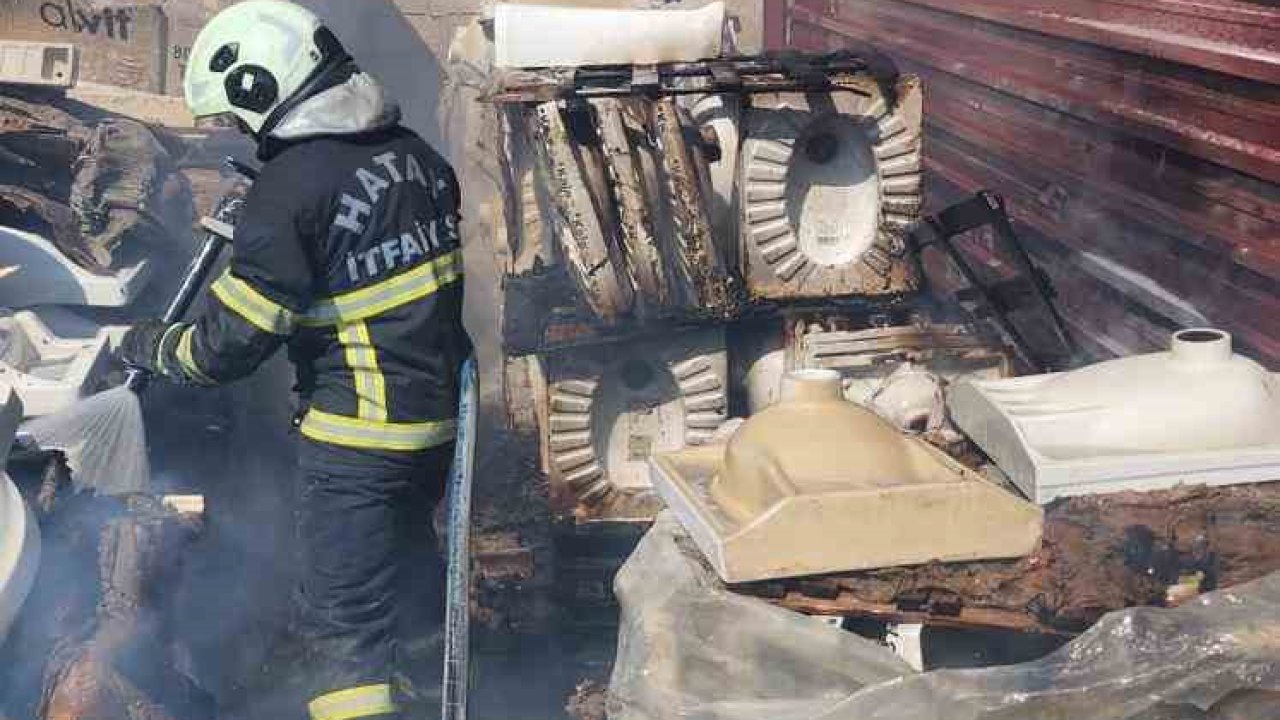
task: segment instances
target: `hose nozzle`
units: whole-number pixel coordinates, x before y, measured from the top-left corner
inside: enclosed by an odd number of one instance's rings
[[[125,385],[128,389],[136,394],[140,394],[146,390],[152,379],[152,375],[147,369],[131,366],[127,368]]]

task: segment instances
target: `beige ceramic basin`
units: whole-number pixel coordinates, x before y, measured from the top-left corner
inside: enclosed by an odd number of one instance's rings
[[[787,379],[783,401],[748,420],[728,444],[659,455],[651,462],[652,481],[725,581],[736,582],[923,563],[1019,557],[1037,548],[1042,528],[1042,511],[964,468],[925,442],[903,435],[874,413],[842,399],[840,375],[831,370],[795,372]]]

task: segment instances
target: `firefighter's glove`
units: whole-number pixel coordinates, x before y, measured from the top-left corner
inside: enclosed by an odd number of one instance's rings
[[[174,350],[186,325],[180,324],[168,324],[158,320],[148,320],[133,326],[123,337],[119,352],[122,362],[127,366],[142,369],[154,375],[170,375],[171,360],[174,356]]]

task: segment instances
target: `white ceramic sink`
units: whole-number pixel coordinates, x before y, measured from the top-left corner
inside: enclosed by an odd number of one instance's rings
[[[805,370],[787,376],[780,402],[747,420],[728,443],[657,454],[650,461],[653,484],[722,578],[730,583],[926,563],[1019,557],[1035,551],[1043,528],[1041,509],[969,471],[929,444],[902,434],[874,413],[843,399],[841,377],[833,370]]]
[[[1247,358],[1232,353],[1230,335],[1219,330],[1195,329],[1174,334],[1170,351],[1108,361],[1070,372],[1000,380],[966,382],[954,388],[948,403],[956,425],[980,445],[1027,495],[1042,503],[1064,496],[1123,490],[1152,490],[1180,484],[1228,484],[1280,480],[1280,377]]]
[[[506,68],[597,65],[610,64],[655,64],[665,62],[692,61],[716,57],[720,54],[725,15],[723,2],[713,2],[696,10],[621,9],[511,3],[500,3],[494,8],[496,66]]]

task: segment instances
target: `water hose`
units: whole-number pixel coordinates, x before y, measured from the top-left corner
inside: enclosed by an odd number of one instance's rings
[[[447,524],[448,534],[446,608],[442,694],[442,720],[466,720],[469,682],[470,539],[470,524],[478,397],[477,360],[472,356],[464,363],[461,373],[461,387],[455,456],[448,484]]]

